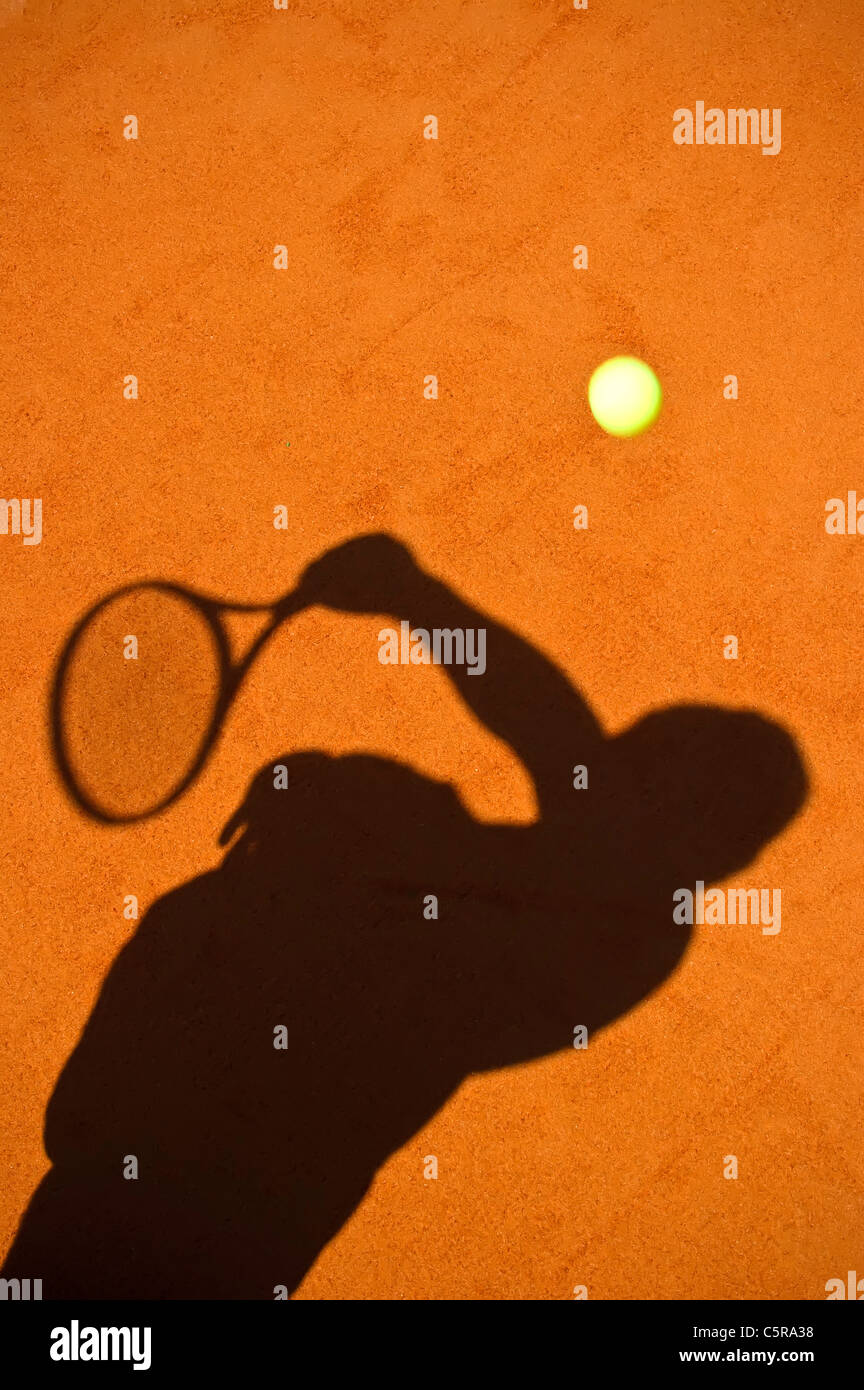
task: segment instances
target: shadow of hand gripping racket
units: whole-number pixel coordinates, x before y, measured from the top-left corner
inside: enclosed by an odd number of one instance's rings
[[[223,865],[158,900],[118,958],[48,1107],[45,1144],[53,1166],[32,1199],[3,1274],[43,1277],[45,1297],[270,1299],[279,1284],[291,1291],[362,1198],[380,1165],[424,1125],[470,1073],[527,1061],[570,1046],[577,1023],[595,1032],[634,1007],[670,976],[687,948],[688,930],[671,920],[674,889],[719,879],[746,865],[803,804],[807,783],[794,742],[783,729],[756,714],[685,705],[652,713],[616,738],[606,736],[582,697],[548,658],[418,567],[407,550],[386,536],[352,540],[309,566],[296,591],[273,610],[273,622],[313,603],[352,613],[388,614],[417,628],[487,630],[487,667],[481,677],[456,664],[440,667],[477,718],[518,755],[535,783],[540,818],[530,827],[481,824],[468,815],[452,788],[380,757],[287,754],[288,788],[275,790],[272,764],[261,771],[223,833]],[[205,756],[241,676],[222,655],[223,684],[208,727]],[[573,790],[572,767],[589,767],[589,790]],[[138,1158],[138,1181],[123,1181],[124,1161]],[[423,918],[428,895],[438,898],[438,919]],[[274,1048],[274,1030],[282,1026],[288,1046]]]

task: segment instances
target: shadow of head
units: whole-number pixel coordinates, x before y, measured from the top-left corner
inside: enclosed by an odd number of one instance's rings
[[[784,727],[754,712],[693,705],[672,707],[650,713],[608,743],[611,766],[606,800],[613,820],[628,828],[625,840],[636,834],[663,873],[675,872],[680,882],[693,875],[707,882],[720,880],[745,868],[794,818],[807,800],[808,779],[795,741]]]

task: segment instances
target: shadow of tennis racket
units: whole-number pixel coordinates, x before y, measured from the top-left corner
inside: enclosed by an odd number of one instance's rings
[[[65,786],[81,811],[106,824],[129,823],[148,818],[171,805],[190,787],[200,773],[216,741],[220,727],[252,663],[275,630],[303,606],[293,591],[271,605],[222,602],[172,582],[145,581],[120,588],[97,603],[77,624],[61,653],[52,688],[50,718],[55,757]],[[232,659],[226,615],[259,613],[270,617],[240,660]]]

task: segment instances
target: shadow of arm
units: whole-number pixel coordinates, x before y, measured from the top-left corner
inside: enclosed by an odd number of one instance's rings
[[[471,606],[440,581],[428,579],[409,598],[407,615],[413,626],[429,629],[485,631],[485,670],[453,664],[442,667],[468,708],[491,732],[510,746],[531,775],[543,813],[559,809],[572,792],[571,769],[577,763],[589,764],[603,741],[603,731],[588,704],[553,662],[519,635]]]

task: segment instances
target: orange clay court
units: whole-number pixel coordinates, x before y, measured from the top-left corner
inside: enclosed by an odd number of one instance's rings
[[[3,498],[43,500],[41,542],[0,534],[2,806],[0,1064],[0,1254],[9,1250],[49,1163],[42,1138],[47,1105],[118,955],[160,899],[223,864],[221,836],[262,767],[306,751],[387,759],[453,789],[465,815],[500,834],[537,822],[537,790],[524,763],[439,670],[407,670],[377,661],[380,615],[313,603],[275,631],[247,674],[199,777],[167,810],[130,824],[103,824],[81,812],[59,774],[49,721],[52,679],[74,626],[108,593],[141,580],[163,580],[242,604],[271,604],[328,550],[370,532],[398,539],[425,573],[555,664],[612,740],[651,713],[686,704],[753,712],[789,732],[810,784],[803,806],[723,888],[782,889],[782,930],[700,924],[660,984],[575,1050],[562,1029],[560,1048],[467,1075],[388,1155],[296,1285],[297,1299],[571,1299],[578,1285],[593,1299],[825,1299],[826,1282],[864,1268],[861,1159],[862,631],[864,536],[826,532],[826,502],[864,488],[861,455],[860,4],[604,0],[492,0],[488,3],[272,0],[0,0],[4,171]],[[617,353],[647,361],[664,389],[658,422],[632,440],[604,434],[587,406],[590,373]],[[181,623],[173,632],[142,616],[177,694],[169,722],[140,733],[159,772],[214,679]],[[697,105],[782,110],[782,148],[675,143],[673,112]],[[348,815],[327,849],[335,893],[355,852]],[[249,646],[265,614],[228,617],[232,653]],[[93,731],[89,749],[107,776],[124,758]],[[99,697],[96,679],[78,694],[83,743]],[[570,797],[570,766],[584,760],[563,742],[559,758]],[[712,804],[710,777],[693,802],[694,819]],[[123,917],[127,895],[138,897],[140,920]],[[561,860],[535,886],[551,893]]]

